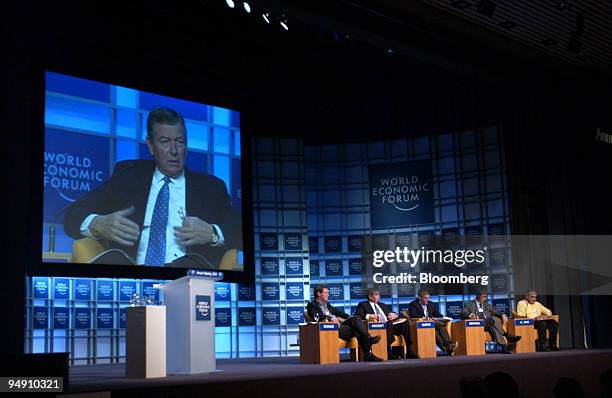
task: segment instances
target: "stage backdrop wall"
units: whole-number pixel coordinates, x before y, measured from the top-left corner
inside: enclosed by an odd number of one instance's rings
[[[255,285],[219,283],[215,286],[217,354],[218,358],[288,355],[298,355],[297,336],[305,304],[311,299],[313,287],[320,282],[330,286],[332,304],[351,312],[363,297],[362,269],[361,238],[367,234],[379,248],[394,248],[397,243],[426,241],[433,235],[502,235],[510,233],[510,217],[501,129],[490,128],[380,142],[318,146],[309,146],[296,139],[257,139],[252,142],[253,164],[252,170],[255,254]],[[164,299],[152,285],[166,281],[34,277],[27,280],[26,315],[27,323],[25,352],[71,352],[71,364],[123,362],[125,350],[125,309],[133,293],[151,295],[157,304]],[[431,196],[425,196],[417,220],[398,226],[372,222],[369,190],[371,174],[392,173],[396,167],[414,167],[431,185]],[[488,252],[484,269],[468,270],[490,275],[493,304],[507,313],[514,302],[510,248],[500,244]],[[428,286],[434,300],[438,301],[442,312],[454,317],[471,292],[465,287],[450,289],[444,286]],[[412,299],[418,286],[405,286],[383,291],[383,299],[399,312]]]
[[[488,241],[490,236],[510,234],[509,200],[506,181],[501,129],[492,127],[477,130],[370,143],[305,147],[305,157],[310,265],[310,294],[317,283],[324,283],[330,287],[332,303],[353,313],[358,302],[364,300],[362,289],[374,283],[362,279],[363,267],[368,266],[361,247],[362,237],[368,235],[375,250],[394,250],[396,246],[417,248],[431,240],[432,236],[484,236]],[[493,244],[489,241],[485,265],[467,269],[468,274],[489,274],[490,284],[486,287],[493,294],[490,298],[498,309],[509,314],[513,299],[511,252],[508,244],[504,242]],[[420,287],[427,287],[434,301],[439,302],[441,312],[456,318],[464,300],[472,297],[474,286],[414,285],[380,285],[382,300],[391,305],[396,312],[406,308]],[[418,176],[419,183],[429,183],[431,189],[420,196],[418,201],[393,206],[372,195],[372,189],[379,187],[381,178],[397,176]],[[439,275],[447,272],[441,263],[414,270],[403,270],[393,263],[387,271],[392,274],[419,271],[435,272]],[[419,205],[409,216],[396,208],[409,208]]]

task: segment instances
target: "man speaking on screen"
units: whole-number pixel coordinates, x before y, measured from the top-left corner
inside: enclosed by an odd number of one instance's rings
[[[227,249],[241,248],[241,225],[239,217],[232,208],[225,183],[217,177],[191,172],[185,168],[187,149],[187,138],[184,118],[177,112],[168,108],[156,108],[150,112],[147,121],[147,147],[154,160],[130,160],[117,163],[111,177],[98,187],[82,197],[68,208],[64,220],[64,227],[67,234],[74,239],[89,237],[103,241],[112,249],[119,249],[136,264],[158,266],[191,259],[185,263],[194,263],[201,267],[215,268]]]

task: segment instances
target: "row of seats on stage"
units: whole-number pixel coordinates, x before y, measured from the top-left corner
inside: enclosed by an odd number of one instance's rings
[[[300,326],[299,332],[300,344],[300,359],[302,363],[326,364],[339,363],[340,359],[339,349],[346,348],[350,350],[350,357],[352,361],[358,362],[363,356],[355,337],[347,341],[340,338],[337,324],[326,322],[314,322],[305,311],[304,316],[307,323]],[[490,334],[484,330],[484,319],[467,319],[447,323],[446,327],[453,341],[457,341],[458,345],[454,355],[485,355],[485,344],[492,341]],[[415,358],[436,358],[435,320],[410,319],[411,338],[410,353]],[[516,345],[515,352],[520,353],[536,352],[536,342],[538,338],[533,319],[522,317],[513,311],[513,317],[503,324],[504,331],[521,338]],[[372,346],[372,353],[381,359],[388,360],[388,355],[385,323],[364,321],[371,336],[381,336],[380,341]],[[406,355],[406,345],[402,336],[394,336],[395,340],[390,347],[400,348]],[[559,315],[553,315],[549,318],[559,322]],[[408,319],[408,315],[404,310],[404,316]],[[557,335],[557,347],[560,341]]]

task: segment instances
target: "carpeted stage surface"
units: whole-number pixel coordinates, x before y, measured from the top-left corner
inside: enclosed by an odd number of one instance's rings
[[[587,397],[600,397],[600,376],[607,369],[612,367],[612,350],[565,350],[560,352],[506,355],[500,354],[472,357],[441,357],[424,360],[411,359],[373,363],[361,363],[344,362],[334,365],[302,365],[297,357],[237,359],[217,361],[218,372],[186,376],[172,375],[164,378],[143,380],[139,379],[129,379],[124,376],[125,368],[123,364],[80,366],[70,368],[70,384],[68,393],[79,393],[97,391],[111,391],[113,397],[144,395],[148,396],[193,397],[215,396],[224,397],[240,395],[245,397],[310,396],[316,391],[335,397],[353,396],[358,397],[370,394],[384,394],[385,398],[394,397],[460,397],[459,379],[463,377],[485,376],[495,371],[503,371],[511,374],[517,382],[523,397],[551,397],[553,388],[558,379],[563,376],[575,378],[582,384]]]

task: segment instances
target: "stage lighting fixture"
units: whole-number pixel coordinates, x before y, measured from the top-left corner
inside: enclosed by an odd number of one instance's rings
[[[226,3],[229,8],[234,8],[235,6],[235,4],[233,0],[225,0]]]
[[[289,29],[288,20],[286,17],[282,16],[280,19],[280,24],[282,28],[286,31],[290,30]]]
[[[249,3],[247,2],[243,2],[242,5],[243,3],[243,9],[246,11],[244,12],[250,13],[251,11],[251,7]]]
[[[262,17],[266,23],[270,24],[271,22],[271,14],[267,12],[263,14],[262,13]]]
[[[334,32],[332,33],[332,37],[334,41],[339,43],[344,42],[348,42],[351,38],[350,34],[346,33]]]
[[[564,10],[568,9],[572,7],[572,5],[569,1],[561,0],[556,2],[555,7],[560,10]]]
[[[494,13],[496,8],[496,4],[494,1],[490,0],[481,0],[478,5],[477,8],[478,12],[484,15],[491,17]]]

